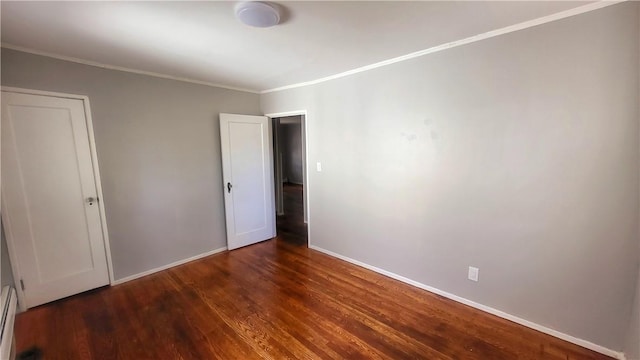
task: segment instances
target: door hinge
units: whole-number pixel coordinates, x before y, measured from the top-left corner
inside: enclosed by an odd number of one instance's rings
[[[21,289],[24,291],[25,289],[24,281],[21,279],[20,280]]]

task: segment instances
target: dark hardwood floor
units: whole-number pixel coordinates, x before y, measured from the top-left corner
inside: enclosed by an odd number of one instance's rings
[[[278,219],[280,229],[278,238],[230,252],[221,253],[117,286],[102,288],[38,307],[18,315],[16,326],[17,350],[21,351],[34,347],[40,348],[45,359],[397,359],[610,359],[604,356],[394,280],[306,248],[306,229],[293,212]],[[289,200],[299,197],[302,189],[288,188]]]

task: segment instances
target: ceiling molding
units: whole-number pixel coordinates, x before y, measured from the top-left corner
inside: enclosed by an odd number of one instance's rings
[[[599,1],[553,14],[535,19],[512,25],[473,36],[439,45],[419,51],[343,72],[318,79],[261,91],[260,94],[264,94],[274,92],[303,87],[317,84],[344,77],[389,65],[445,50],[472,43],[529,28],[559,20],[600,9],[606,7],[620,3],[629,0],[601,0]]]
[[[33,54],[67,61],[106,69],[126,72],[143,75],[172,80],[225,89],[259,94],[260,91],[253,89],[249,89],[214,83],[187,78],[180,77],[164,74],[146,71],[111,65],[93,61],[72,57],[57,54],[33,49],[19,46],[7,43],[1,43],[0,47],[9,49]]]
[[[207,86],[257,94],[263,94],[297,88],[313,85],[344,77],[423,56],[472,43],[548,23],[596,10],[629,0],[601,0],[595,2],[535,19],[508,26],[469,37],[435,46],[422,50],[339,73],[325,77],[309,81],[263,90],[249,89],[187,78],[117,66],[58,54],[15,45],[8,43],[0,43],[0,47],[47,57],[108,69],[161,78]]]

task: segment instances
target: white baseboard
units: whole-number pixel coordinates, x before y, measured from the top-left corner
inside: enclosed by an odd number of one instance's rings
[[[345,261],[362,267],[394,279],[442,296],[455,301],[508,320],[566,341],[597,352],[620,360],[625,360],[624,354],[576,337],[566,334],[507,313],[475,302],[430,286],[421,283],[391,272],[376,267],[313,245],[309,245],[310,248]]]
[[[133,280],[161,271],[180,265],[196,260],[218,253],[228,250],[226,246],[211,251],[196,255],[192,257],[174,262],[163,266],[146,271],[136,274],[132,275],[116,280],[111,283],[112,286],[117,285]]]

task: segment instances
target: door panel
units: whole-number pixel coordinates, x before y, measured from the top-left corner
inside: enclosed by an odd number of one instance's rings
[[[2,92],[2,192],[8,239],[15,250],[20,274],[25,286],[25,297],[27,308],[107,284],[109,280],[99,207],[97,201],[87,202],[86,198],[96,198],[97,194],[83,100],[45,96]]]
[[[225,191],[225,208],[227,227],[227,236],[228,248],[232,249],[248,245],[271,238],[275,236],[275,216],[272,171],[273,167],[272,159],[271,129],[268,117],[227,114],[220,114],[221,134],[221,142]]]

